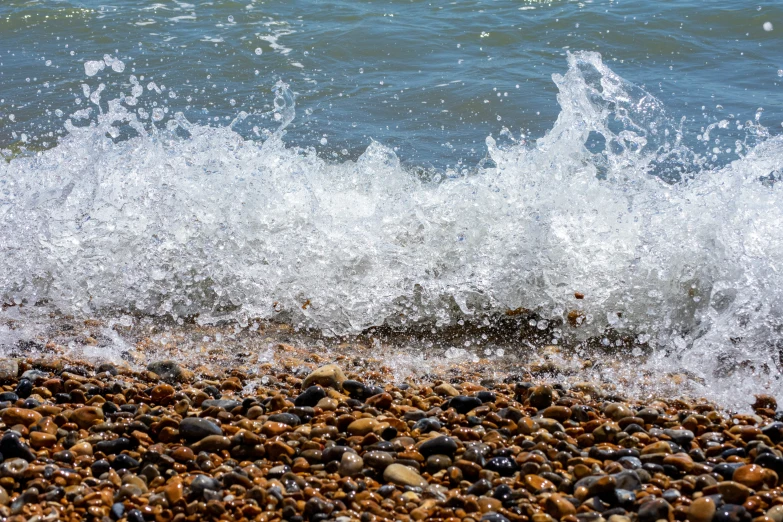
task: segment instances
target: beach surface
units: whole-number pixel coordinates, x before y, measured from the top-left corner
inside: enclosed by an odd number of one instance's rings
[[[72,322],[56,322],[60,337],[71,331],[70,344],[27,342],[23,354],[9,353],[0,366],[0,454],[0,514],[7,520],[177,520],[407,520],[576,522],[735,521],[778,522],[783,514],[783,490],[779,484],[783,431],[774,397],[747,397],[747,411],[737,414],[686,393],[687,376],[668,376],[669,388],[634,388],[599,378],[593,361],[582,360],[582,368],[569,367],[554,347],[532,351],[540,358],[524,360],[466,353],[452,358],[415,356],[378,340],[356,338],[349,342],[318,339],[280,324],[258,324],[251,335],[230,337],[230,327],[180,326],[138,337],[135,344],[107,359],[103,338],[84,335],[84,329],[107,333],[100,321]]]

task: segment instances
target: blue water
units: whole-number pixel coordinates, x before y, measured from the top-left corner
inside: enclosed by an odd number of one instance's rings
[[[361,2],[179,2],[9,1],[0,4],[0,123],[0,146],[8,146],[26,132],[30,143],[51,146],[63,122],[50,114],[58,108],[69,114],[77,109],[73,99],[82,97],[80,83],[106,82],[106,96],[128,89],[127,74],[102,73],[87,79],[82,63],[110,54],[126,63],[127,71],[166,87],[166,91],[145,101],[183,112],[190,122],[224,124],[240,111],[263,111],[272,103],[271,88],[281,79],[297,93],[298,117],[288,132],[291,143],[314,147],[325,156],[357,157],[373,138],[394,149],[404,162],[423,167],[471,166],[486,155],[484,138],[505,128],[537,138],[548,130],[559,112],[551,75],[564,69],[566,50],[598,51],[613,70],[662,100],[673,117],[685,117],[689,138],[715,119],[750,120],[763,107],[761,122],[775,135],[783,131],[783,80],[777,72],[783,68],[783,4],[776,2],[681,1],[669,3],[609,1],[577,2]],[[262,117],[238,129],[245,137],[253,137],[252,126],[270,127]],[[739,133],[727,132],[724,138],[733,142]]]
[[[445,328],[492,328],[495,318],[524,315],[537,344],[595,345],[654,355],[643,368],[685,369],[703,379],[706,394],[731,399],[763,386],[782,398],[780,333],[783,329],[783,192],[783,6],[778,2],[531,2],[171,2],[11,1],[0,4],[0,174],[0,344],[14,342],[28,311],[86,317],[194,319],[201,323],[234,322],[243,329],[259,318],[313,328],[328,336],[360,333],[377,326],[437,334]]]

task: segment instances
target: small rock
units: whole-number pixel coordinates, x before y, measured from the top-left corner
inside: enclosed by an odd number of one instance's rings
[[[18,363],[16,359],[7,359],[3,358],[5,359],[0,359],[0,383],[7,383],[16,380],[18,376],[19,369]]]
[[[12,407],[0,411],[0,418],[8,427],[20,424],[25,426],[29,426],[41,420],[43,416],[39,413],[30,409]]]
[[[439,436],[427,440],[419,445],[418,450],[425,458],[435,454],[453,456],[457,450],[457,444],[453,438],[448,436]]]
[[[646,502],[639,507],[638,514],[638,518],[639,522],[655,522],[659,520],[669,520],[669,517],[672,511],[671,505],[665,500],[656,498],[656,499]]]
[[[751,489],[744,485],[734,481],[724,481],[718,483],[717,488],[726,503],[731,504],[736,504],[741,505],[753,492]]]
[[[22,442],[18,434],[12,431],[7,431],[0,440],[0,454],[7,459],[20,458],[29,462],[34,461],[36,457],[29,447]]]
[[[366,435],[374,430],[378,423],[374,418],[362,418],[354,421],[349,424],[347,428],[348,433],[353,436],[362,436]]]
[[[331,364],[318,368],[305,378],[301,387],[305,389],[317,384],[323,387],[330,387],[339,391],[342,390],[342,384],[346,379],[340,367],[334,364]]]
[[[86,406],[75,410],[74,411],[70,419],[82,429],[87,429],[105,419],[104,414],[101,408]]]
[[[732,479],[734,481],[753,489],[759,489],[764,483],[764,468],[755,464],[741,466],[735,470]]]
[[[320,400],[326,397],[326,392],[320,385],[314,385],[306,388],[300,395],[295,398],[294,404],[297,406],[307,406],[312,407],[317,405]]]
[[[442,396],[455,397],[460,395],[459,391],[452,385],[448,383],[444,382],[432,388],[434,392]]]
[[[206,418],[193,417],[189,417],[182,420],[179,425],[179,431],[182,436],[188,440],[193,441],[197,441],[211,435],[223,435],[223,431],[218,425]]]
[[[708,496],[706,496],[695,500],[688,508],[687,515],[687,520],[690,522],[711,522],[716,511],[716,505],[714,499]]]
[[[347,452],[342,455],[338,471],[341,476],[348,477],[356,475],[363,469],[364,463],[363,458],[354,453]]]
[[[178,382],[182,377],[183,373],[182,369],[177,361],[169,360],[164,360],[160,361],[156,361],[151,363],[147,366],[147,370],[155,373],[164,381],[170,383]]]
[[[395,463],[390,465],[384,470],[383,477],[385,481],[404,486],[418,487],[423,488],[427,486],[428,482],[420,476],[418,472],[411,467]]]

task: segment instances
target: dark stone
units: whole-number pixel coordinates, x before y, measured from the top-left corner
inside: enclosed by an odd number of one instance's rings
[[[492,497],[500,501],[504,504],[513,501],[513,491],[510,486],[505,484],[501,484],[495,488]]]
[[[295,406],[307,406],[314,407],[322,398],[326,397],[326,392],[321,386],[315,385],[306,389],[298,396],[296,398],[294,402]]]
[[[672,509],[671,506],[665,499],[656,499],[646,502],[639,507],[638,514],[638,522],[655,522],[661,519],[668,520]]]
[[[485,469],[499,473],[502,476],[512,476],[518,469],[516,462],[507,457],[495,457],[488,460],[484,467]]]
[[[180,435],[190,441],[198,441],[209,435],[223,435],[223,431],[218,425],[206,418],[192,417],[184,418],[180,423],[179,428]]]
[[[134,469],[138,467],[140,463],[129,455],[125,454],[118,454],[111,463],[112,468],[116,470],[125,469]]]
[[[494,512],[487,512],[480,518],[481,522],[509,522],[509,519],[502,515],[498,513]]]
[[[742,462],[736,463],[721,463],[715,466],[712,471],[722,476],[726,480],[731,480],[736,469],[746,464]]]
[[[625,468],[631,470],[639,469],[642,468],[642,463],[640,459],[635,457],[622,457],[617,461]]]
[[[675,503],[682,495],[677,489],[670,488],[663,492],[662,498],[671,504]]]
[[[15,390],[15,394],[20,398],[28,398],[31,394],[34,387],[33,383],[31,380],[23,378],[19,381]]]
[[[496,400],[496,393],[489,391],[479,391],[475,396],[483,403],[494,403]]]
[[[228,411],[230,411],[242,405],[243,404],[239,401],[227,399],[210,399],[203,401],[202,406],[201,404],[202,409],[214,407]]]
[[[72,452],[67,450],[62,450],[64,451],[60,451],[53,453],[52,457],[55,461],[60,462],[67,464],[72,464],[75,460],[75,456]]]
[[[421,444],[418,449],[419,451],[425,458],[436,454],[452,456],[454,455],[457,449],[457,444],[454,439],[448,436],[439,436],[430,439]]]
[[[616,486],[618,489],[622,489],[630,491],[635,491],[641,489],[641,482],[637,474],[630,470],[628,471],[623,471],[612,475],[615,481]]]
[[[110,464],[106,459],[101,459],[94,462],[91,466],[92,476],[98,478],[105,473],[108,473],[111,468]]]
[[[0,402],[4,402],[6,401],[15,403],[19,398],[17,394],[13,392],[2,392],[4,393],[0,393]]]
[[[206,475],[197,475],[193,480],[190,485],[191,494],[196,498],[200,498],[202,495],[204,490],[208,490],[217,491],[222,490],[221,484],[218,480]]]
[[[726,459],[731,456],[738,456],[742,458],[747,456],[745,448],[731,448],[726,450],[721,453],[721,458]]]
[[[292,427],[297,426],[302,422],[300,418],[296,415],[289,413],[277,413],[269,416],[268,419],[270,421],[282,423]]]
[[[442,407],[444,411],[450,408],[454,408],[459,414],[466,414],[472,410],[482,405],[482,401],[476,397],[470,397],[461,395],[459,396],[453,397],[446,402]]]
[[[105,416],[111,415],[120,411],[120,408],[114,403],[110,401],[106,401],[101,407],[103,412]]]
[[[416,422],[422,419],[427,417],[426,411],[418,410],[407,411],[402,417],[402,420],[407,421],[412,421]]]
[[[32,410],[41,406],[41,404],[38,400],[31,398],[27,398],[29,399],[24,400],[21,407],[25,409],[30,409]]]
[[[312,521],[315,515],[329,515],[335,507],[330,503],[317,497],[310,497],[305,504],[304,513],[305,517]]]
[[[396,487],[392,485],[386,485],[381,486],[376,492],[381,496],[381,497],[386,498],[390,497],[396,490]]]
[[[313,407],[307,406],[296,406],[298,407],[289,408],[288,413],[295,415],[304,423],[308,422],[314,417],[315,413]]]
[[[762,453],[755,458],[754,463],[765,468],[770,469],[776,472],[779,476],[783,476],[783,458],[782,458],[770,453]]]
[[[221,477],[222,482],[225,489],[227,489],[236,484],[240,485],[246,489],[249,489],[253,487],[253,483],[251,479],[244,475],[235,471],[234,471],[223,474]]]
[[[115,455],[127,450],[132,450],[138,447],[138,441],[124,437],[120,437],[116,439],[101,441],[95,444],[95,449],[102,452],[107,455]]]
[[[222,395],[219,389],[212,385],[205,386],[202,390],[216,400],[221,399]]]
[[[770,438],[773,444],[777,444],[783,440],[783,422],[777,421],[766,426],[761,430],[763,434]]]
[[[690,446],[691,440],[692,442],[694,438],[694,434],[692,431],[683,429],[683,430],[666,429],[662,431],[666,436],[670,437],[672,441],[681,446]]]
[[[421,434],[428,433],[431,431],[436,431],[441,428],[441,424],[437,418],[431,417],[425,417],[415,422],[412,430],[418,430]]]
[[[386,441],[390,441],[397,437],[398,433],[398,430],[392,426],[387,426],[381,433],[381,438]]]
[[[488,480],[484,479],[479,479],[467,489],[466,494],[471,495],[481,496],[489,492],[492,488],[492,484]]]
[[[31,463],[36,457],[33,451],[25,444],[21,441],[19,435],[13,431],[7,431],[0,440],[0,452],[4,459],[21,458]]]
[[[713,522],[749,522],[753,519],[751,515],[743,506],[730,504],[725,504],[725,505],[718,507],[712,519]]]
[[[359,381],[348,379],[343,382],[342,385],[343,391],[347,393],[350,397],[359,400],[363,400],[366,398],[365,389],[365,385]]]
[[[170,360],[164,360],[162,361],[156,361],[149,364],[146,370],[156,373],[163,380],[170,383],[176,382],[180,379],[182,372],[180,365],[176,361]]]
[[[96,373],[108,373],[113,376],[115,376],[119,373],[117,369],[113,364],[109,363],[101,363],[96,369]]]
[[[344,453],[356,453],[356,451],[352,448],[348,446],[332,446],[323,450],[322,455],[322,462],[327,463],[333,461],[340,461]]]
[[[623,431],[627,433],[632,435],[636,433],[647,433],[647,431],[641,426],[635,423],[632,423],[627,425]]]
[[[127,514],[127,521],[130,522],[145,522],[144,516],[143,515],[141,511],[137,509],[131,509]]]

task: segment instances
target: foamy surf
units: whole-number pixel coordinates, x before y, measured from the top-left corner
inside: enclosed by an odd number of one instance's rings
[[[380,324],[399,329],[448,326],[465,320],[480,324],[486,317],[518,310],[533,310],[537,327],[556,345],[595,338],[610,346],[619,334],[631,339],[631,354],[654,348],[651,365],[683,367],[707,378],[707,393],[728,399],[749,375],[763,375],[778,396],[778,337],[782,325],[781,278],[783,201],[778,183],[783,157],[783,139],[768,137],[758,122],[718,122],[699,137],[713,149],[710,133],[728,125],[744,127],[747,139],[729,147],[740,159],[720,167],[709,154],[685,146],[677,120],[667,115],[662,101],[610,71],[597,53],[569,53],[567,73],[554,76],[561,111],[552,129],[536,141],[506,135],[487,139],[487,160],[473,169],[422,176],[402,166],[394,151],[373,141],[356,161],[333,162],[284,141],[285,129],[294,118],[294,96],[284,84],[277,85],[273,116],[281,125],[262,142],[244,139],[231,126],[253,116],[241,113],[234,124],[222,127],[193,124],[160,108],[147,114],[134,108],[144,91],[131,79],[131,95],[103,102],[101,86],[88,87],[91,112],[83,109],[67,122],[68,133],[53,149],[0,164],[0,232],[4,253],[0,261],[0,295],[7,304],[39,304],[75,317],[127,313],[178,318],[197,316],[202,324],[228,319],[247,326],[254,318],[280,320],[334,334],[352,334]],[[741,376],[728,368],[742,362]]]

